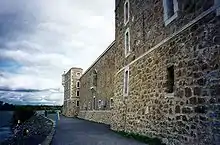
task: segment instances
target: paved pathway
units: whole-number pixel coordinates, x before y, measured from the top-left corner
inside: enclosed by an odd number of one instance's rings
[[[59,121],[57,125],[56,131],[52,142],[52,145],[145,145],[134,140],[126,138],[117,134],[112,131],[105,125],[91,122],[83,120],[72,118],[68,118],[61,116]]]

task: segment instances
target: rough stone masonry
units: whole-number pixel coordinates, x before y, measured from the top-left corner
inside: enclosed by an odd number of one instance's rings
[[[78,117],[98,122],[110,124],[112,130],[117,130],[136,133],[148,136],[161,138],[167,144],[173,144],[177,145],[186,144],[207,145],[211,144],[215,145],[220,144],[220,31],[219,0],[196,0],[198,1],[184,0],[115,0],[115,41],[95,62],[84,74],[80,79],[80,109]]]

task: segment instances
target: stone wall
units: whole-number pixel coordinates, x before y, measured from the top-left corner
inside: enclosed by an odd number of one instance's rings
[[[64,101],[64,102],[62,114],[67,117],[72,117],[77,115],[78,114],[75,108],[75,102],[72,100],[68,100]]]
[[[148,51],[153,47],[174,33],[194,19],[203,12],[208,9],[214,4],[214,0],[199,0],[195,1],[189,0],[177,0],[179,9],[178,13],[178,17],[172,21],[169,25],[165,26],[164,18],[163,17],[164,13],[163,6],[163,0],[141,0],[135,1],[129,0],[130,6],[130,13],[129,22],[124,26],[124,2],[127,0],[116,0],[115,17],[115,37],[117,50],[116,57],[116,69],[119,70],[140,56],[144,53]],[[125,60],[124,45],[124,34],[127,28],[131,29],[130,30],[131,40],[131,53]]]
[[[81,86],[80,87],[80,110],[108,110],[111,108],[110,105],[110,100],[113,96],[114,81],[115,67],[115,42],[113,42],[107,49],[95,62],[83,75],[80,79]]]
[[[163,17],[162,0],[154,1],[150,0],[146,1],[130,1],[131,12],[130,20],[127,26],[124,26],[123,19],[123,0],[121,0],[116,7],[116,66],[117,72],[115,76],[114,105],[111,128],[114,130],[122,130],[128,132],[133,132],[149,136],[155,136],[163,139],[168,144],[220,144],[220,120],[219,116],[220,110],[220,45],[220,19],[216,15],[215,11],[211,8],[213,1],[200,0],[200,3],[189,11],[184,9],[184,4],[190,1],[179,1],[180,13],[179,17],[166,27],[164,26]],[[131,45],[132,51],[130,57],[124,58],[124,33],[127,27],[130,27],[131,33]],[[174,66],[174,93],[171,94],[167,92],[168,84],[168,73],[167,69],[171,66]],[[129,94],[126,98],[123,94],[124,66],[129,66]],[[203,14],[207,9],[207,15]]]
[[[83,119],[92,121],[100,123],[102,123],[110,125],[111,123],[111,111],[104,110],[106,111],[80,111],[78,117]]]

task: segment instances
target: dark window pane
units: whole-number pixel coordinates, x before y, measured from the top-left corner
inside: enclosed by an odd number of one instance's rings
[[[174,89],[174,66],[172,66],[167,69],[168,73],[168,77],[167,75],[168,78],[167,87],[167,92],[169,93],[173,93]]]
[[[125,41],[126,45],[126,53],[130,52],[129,51],[129,33],[127,31],[125,38],[126,36],[125,40],[126,38],[126,43]]]
[[[125,6],[125,23],[128,19],[128,13],[129,9],[128,8],[128,3],[126,3]]]
[[[97,99],[93,98],[93,109],[96,109],[95,104],[96,106],[96,100]]]
[[[174,5],[173,0],[167,0],[168,16],[168,18],[172,17],[174,14]]]
[[[127,94],[128,90],[128,71],[126,71],[125,74],[125,92],[123,93]]]
[[[77,96],[79,96],[79,91],[77,91]]]

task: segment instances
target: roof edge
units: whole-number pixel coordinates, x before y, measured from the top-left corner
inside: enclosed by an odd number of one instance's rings
[[[107,48],[97,59],[93,62],[90,66],[83,74],[80,78],[80,79],[93,67],[101,58],[101,57],[105,55],[108,50],[110,50],[115,43],[117,41],[114,40]]]
[[[82,68],[76,67],[71,67],[68,71],[63,74],[64,75],[69,74],[67,73],[71,73],[69,72],[74,69],[78,69],[83,70]]]

